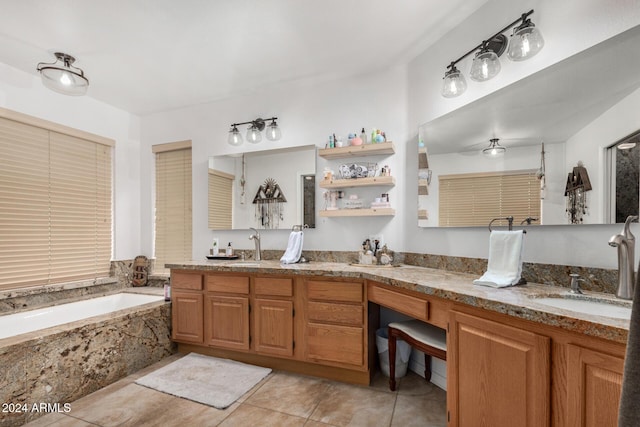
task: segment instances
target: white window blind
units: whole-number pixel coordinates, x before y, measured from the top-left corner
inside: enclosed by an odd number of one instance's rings
[[[518,224],[527,217],[540,218],[540,185],[533,170],[520,171],[443,175],[439,176],[439,226],[486,226],[493,218],[514,216],[514,224]],[[501,222],[495,221],[494,225],[507,225],[506,221]]]
[[[208,180],[208,227],[211,229],[232,229],[232,218],[233,182],[235,178],[233,175],[212,169],[209,169]]]
[[[154,271],[159,272],[164,272],[168,270],[164,268],[165,263],[186,261],[192,259],[192,158],[190,144],[188,148],[173,149],[176,145],[166,144],[169,151],[163,151],[162,146],[153,146],[156,154],[156,198],[155,221],[155,262]]]
[[[7,289],[104,277],[109,276],[111,255],[111,146],[5,118],[0,118],[0,289]]]

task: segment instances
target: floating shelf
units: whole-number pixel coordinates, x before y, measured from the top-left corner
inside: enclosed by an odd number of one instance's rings
[[[395,209],[391,208],[377,208],[375,209],[349,209],[327,210],[322,210],[318,212],[321,217],[350,217],[373,216],[395,216]]]
[[[335,159],[359,156],[380,155],[389,155],[395,153],[395,148],[392,141],[387,141],[389,142],[370,144],[365,144],[357,146],[350,146],[335,148],[318,149],[318,155],[326,159]]]
[[[321,188],[327,189],[346,188],[364,187],[371,186],[395,186],[395,177],[391,176],[379,176],[377,177],[356,178],[346,179],[340,179],[324,180],[320,181],[319,186]]]
[[[424,179],[419,179],[418,182],[418,191],[419,189],[418,195],[428,195],[429,193],[428,184],[428,180]]]

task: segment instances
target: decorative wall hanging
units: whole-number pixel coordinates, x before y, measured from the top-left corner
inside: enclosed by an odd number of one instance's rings
[[[286,203],[287,201],[281,189],[277,183],[273,178],[267,178],[264,183],[259,188],[254,198],[253,203],[255,205],[255,214],[256,220],[259,220],[262,226],[267,229],[275,229],[279,228],[279,221],[283,219],[283,208],[282,203]]]
[[[566,203],[566,211],[571,224],[578,224],[583,223],[583,217],[588,211],[586,192],[592,189],[587,171],[581,160],[568,175],[565,191]]]

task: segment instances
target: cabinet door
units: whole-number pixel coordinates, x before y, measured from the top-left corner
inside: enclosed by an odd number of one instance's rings
[[[588,427],[613,426],[617,425],[618,414],[621,392],[624,362],[622,358],[613,356],[596,351],[573,345],[567,345],[567,412],[566,425]]]
[[[204,322],[205,344],[218,347],[237,350],[249,350],[249,301],[248,297],[238,297],[224,296],[207,293],[205,296]]]
[[[203,343],[203,296],[201,293],[178,291],[174,290],[172,294],[172,338],[177,341],[192,343]]]
[[[450,426],[472,426],[481,425],[494,427],[531,426],[548,426],[550,422],[550,339],[534,333],[466,314],[452,312],[448,358],[448,391],[447,396],[450,421]]]
[[[308,323],[307,327],[306,350],[306,356],[308,360],[318,362],[330,362],[360,367],[364,365],[364,329],[361,327],[356,327],[315,323]]]
[[[284,300],[254,299],[254,306],[255,332],[254,334],[255,350],[259,353],[281,356],[293,356],[293,302]]]

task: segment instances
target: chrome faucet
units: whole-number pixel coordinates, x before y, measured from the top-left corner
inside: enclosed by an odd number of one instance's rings
[[[617,298],[631,300],[633,297],[634,290],[636,283],[636,279],[634,271],[635,255],[634,256],[635,246],[635,238],[630,229],[630,223],[634,221],[638,220],[638,216],[627,216],[622,232],[611,237],[609,241],[609,245],[618,249],[618,287],[616,293]]]
[[[261,261],[260,235],[259,232],[254,228],[250,228],[253,232],[254,233],[249,236],[249,239],[254,241],[255,249],[255,253],[254,257],[255,261]]]
[[[570,286],[570,290],[569,292],[573,294],[583,294],[583,293],[580,287],[580,282],[584,282],[585,280],[581,278],[579,274],[578,274],[572,273],[574,274],[570,274],[571,279]]]

